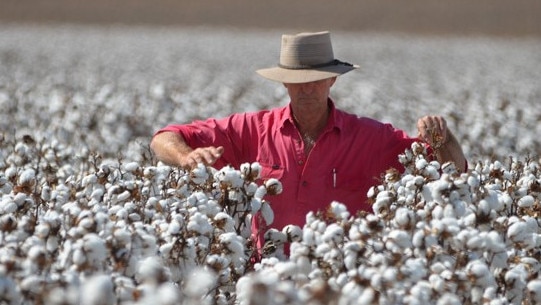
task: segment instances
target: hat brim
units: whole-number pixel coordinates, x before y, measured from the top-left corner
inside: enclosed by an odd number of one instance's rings
[[[256,71],[259,75],[271,80],[283,83],[303,83],[316,81],[341,75],[360,67],[356,65],[333,65],[331,66],[323,67],[315,69],[287,69],[279,67],[260,69]]]

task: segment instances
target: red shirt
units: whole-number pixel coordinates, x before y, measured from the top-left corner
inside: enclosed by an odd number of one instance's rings
[[[304,153],[303,142],[294,122],[289,106],[252,113],[235,114],[222,119],[209,119],[184,125],[170,125],[157,132],[171,131],[180,133],[192,148],[210,146],[224,146],[224,154],[215,165],[217,169],[229,164],[238,169],[242,163],[257,161],[262,165],[262,179],[277,178],[282,182],[283,192],[276,196],[267,196],[266,200],[270,201],[275,217],[271,227],[281,230],[285,225],[294,224],[303,227],[307,212],[323,209],[334,200],[345,204],[351,213],[361,210],[371,211],[371,207],[366,203],[367,192],[371,186],[377,185],[383,173],[388,169],[393,167],[402,171],[403,167],[398,161],[398,155],[404,152],[417,139],[408,137],[404,131],[395,129],[392,125],[382,123],[372,119],[359,117],[336,109],[333,102],[329,99],[330,115],[327,124],[307,158]]]

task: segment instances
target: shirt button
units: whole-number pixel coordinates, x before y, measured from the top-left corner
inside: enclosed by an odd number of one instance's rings
[[[308,184],[308,182],[307,181],[303,181],[302,184],[302,186],[306,187]]]
[[[304,163],[304,161],[303,160],[299,160],[298,163],[299,165],[303,165]]]

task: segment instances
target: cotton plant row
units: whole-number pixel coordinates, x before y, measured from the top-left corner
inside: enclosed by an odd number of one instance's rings
[[[374,212],[351,215],[341,204],[333,202],[328,210],[307,215],[305,225],[296,242],[292,242],[290,260],[283,262],[273,258],[264,259],[256,268],[257,272],[246,277],[236,285],[242,304],[473,304],[541,304],[541,280],[539,273],[541,266],[541,233],[539,221],[541,181],[539,163],[529,159],[524,161],[510,160],[508,167],[497,161],[475,163],[467,174],[459,174],[453,165],[427,161],[425,147],[416,143],[399,158],[406,168],[404,175],[391,170],[383,177],[382,184],[368,191]],[[258,303],[259,298],[254,290],[269,296],[264,303]]]
[[[0,164],[0,295],[1,301],[10,304],[256,304],[515,304],[541,304],[540,253],[541,238],[538,222],[541,182],[539,164],[531,159],[471,163],[468,173],[459,174],[453,165],[430,161],[423,146],[416,144],[399,157],[406,169],[403,175],[390,169],[369,193],[374,212],[350,214],[341,203],[334,202],[325,210],[308,213],[304,227],[290,225],[280,230],[270,230],[265,234],[267,246],[260,261],[254,261],[254,248],[250,232],[252,215],[259,212],[268,222],[272,222],[272,195],[282,190],[278,180],[261,181],[259,164],[244,164],[238,169],[228,167],[217,169],[201,166],[189,172],[159,164],[147,156],[145,163],[122,160],[102,160],[98,154],[66,147],[54,141],[38,141],[27,135],[18,141],[2,141]],[[289,247],[289,257],[284,256],[286,243]]]
[[[133,27],[50,26],[10,25],[2,25],[0,40],[0,130],[21,136],[28,133],[37,138],[57,138],[69,145],[84,146],[112,158],[119,151],[135,160],[139,155],[140,143],[147,143],[153,132],[170,123],[180,123],[208,117],[223,117],[234,112],[254,111],[282,105],[289,101],[285,87],[261,79],[254,71],[262,67],[274,65],[281,31],[230,31],[226,29],[201,29]],[[502,159],[511,154],[524,155],[541,151],[541,144],[539,140],[541,108],[535,107],[541,96],[541,70],[539,56],[540,39],[503,39],[483,37],[448,37],[444,38],[358,33],[332,32],[336,56],[363,67],[352,73],[339,78],[331,93],[338,107],[361,116],[373,117],[415,134],[416,120],[423,115],[440,114],[445,117],[469,158],[482,158],[493,156]]]
[[[70,151],[54,143],[40,143],[28,136],[16,143],[3,142],[2,156],[0,218],[0,301],[10,304],[145,304],[153,302],[160,304],[198,304],[204,301],[210,304],[230,304],[235,299],[234,283],[252,268],[251,257],[255,248],[249,243],[252,214],[258,212],[271,223],[273,216],[269,203],[263,197],[281,192],[281,184],[275,178],[258,183],[261,169],[258,163],[245,164],[239,169],[226,167],[219,170],[202,166],[188,172],[161,165],[142,166],[136,162],[106,162],[93,152],[73,157]]]

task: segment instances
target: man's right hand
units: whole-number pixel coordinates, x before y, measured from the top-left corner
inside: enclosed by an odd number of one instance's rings
[[[211,146],[210,147],[198,148],[193,150],[187,154],[183,155],[180,159],[180,166],[186,169],[192,169],[196,167],[199,162],[208,166],[212,166],[222,155],[225,149],[221,146],[217,147]]]

